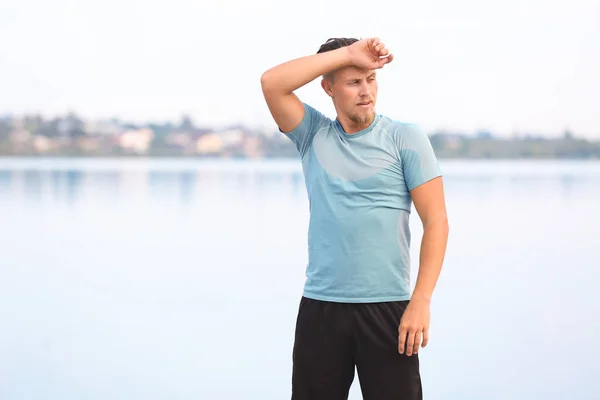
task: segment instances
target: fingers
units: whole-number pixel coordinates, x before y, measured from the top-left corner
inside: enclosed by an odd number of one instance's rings
[[[400,354],[403,354],[405,349],[406,342],[407,336],[407,329],[405,326],[401,325],[399,330],[398,345],[398,350]]]
[[[412,354],[418,354],[418,351],[421,344],[422,332],[423,331],[416,331],[414,335],[414,344],[412,348]],[[407,355],[412,355],[407,352]]]
[[[422,347],[424,348],[428,344],[429,338],[429,334],[427,326],[424,330],[423,334],[423,338]]]
[[[419,347],[421,344],[421,332],[415,331],[408,331],[408,339],[406,342],[406,355],[408,356],[412,356],[415,352],[416,354],[415,348],[419,349]]]
[[[415,338],[416,334],[414,331],[410,331],[409,329],[408,335],[406,349],[406,354],[407,356],[411,356],[413,352],[414,348]]]
[[[367,41],[367,43],[370,49],[371,50],[380,57],[384,57],[388,55],[390,51],[386,48],[384,43],[382,43],[378,37],[374,37]]]
[[[378,61],[379,63],[379,67],[381,68],[385,65],[391,63],[393,59],[393,55],[390,53],[388,56],[384,57],[380,57]]]
[[[380,43],[375,46],[375,50],[378,54],[381,58],[382,57],[386,56],[389,52],[389,51],[385,46],[383,43]]]
[[[405,350],[407,356],[411,356],[413,354],[418,354],[419,347],[424,347],[428,344],[429,337],[427,328],[419,329],[415,327],[411,328],[401,325],[399,330],[398,343],[398,350],[400,354],[404,354]],[[421,337],[423,339],[421,342]]]
[[[374,54],[372,55],[378,54],[378,51],[376,49],[376,48],[380,43],[380,42],[379,38],[372,38],[367,40],[367,50],[368,52]]]

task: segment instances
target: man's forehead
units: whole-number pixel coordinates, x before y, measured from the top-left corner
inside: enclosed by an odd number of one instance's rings
[[[341,79],[359,79],[367,77],[376,74],[376,70],[369,70],[356,67],[349,67],[342,70],[339,75]]]

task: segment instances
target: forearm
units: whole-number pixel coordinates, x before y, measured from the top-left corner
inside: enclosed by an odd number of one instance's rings
[[[350,54],[347,47],[337,49],[323,53],[306,56],[283,63],[268,70],[262,75],[261,80],[263,91],[276,91],[285,94],[291,93],[322,75],[343,67],[351,65]]]
[[[446,251],[449,228],[447,219],[441,219],[425,225],[420,252],[419,270],[415,287],[413,294],[413,298],[417,297],[426,301],[430,301],[440,274]]]

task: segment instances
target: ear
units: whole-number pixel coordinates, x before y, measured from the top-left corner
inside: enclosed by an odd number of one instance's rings
[[[331,97],[333,97],[333,93],[330,81],[324,78],[322,78],[321,83],[321,85],[325,92]]]

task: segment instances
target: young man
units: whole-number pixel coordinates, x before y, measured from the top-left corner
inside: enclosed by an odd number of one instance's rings
[[[363,397],[367,400],[423,399],[418,356],[419,347],[427,345],[431,297],[441,269],[446,249],[448,226],[441,173],[428,137],[413,124],[401,123],[375,112],[378,87],[375,73],[392,61],[394,57],[377,38],[361,39],[329,39],[316,54],[289,61],[266,71],[261,78],[262,89],[269,109],[281,132],[292,140],[300,154],[310,203],[310,219],[308,237],[309,262],[306,271],[306,281],[298,312],[293,355],[292,400],[347,400],[356,367]],[[322,89],[331,97],[337,114],[333,121],[297,98],[294,91],[320,76]],[[410,246],[409,215],[413,203],[424,227],[417,280],[412,296],[410,292]]]

